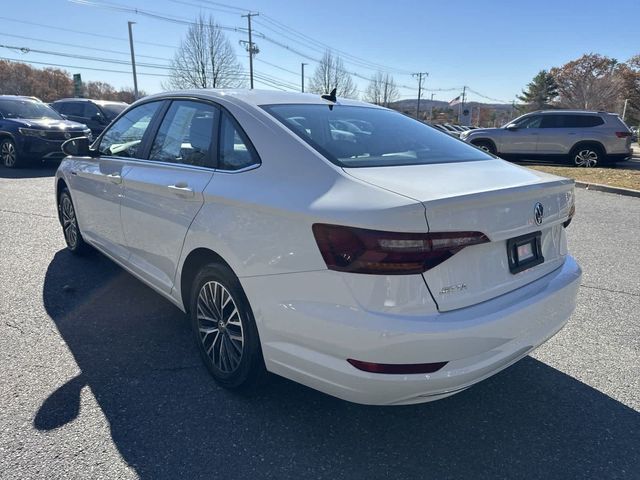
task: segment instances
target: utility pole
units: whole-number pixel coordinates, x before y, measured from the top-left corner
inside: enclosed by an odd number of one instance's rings
[[[622,115],[622,121],[624,122],[625,120],[627,107],[628,103],[628,99],[625,99],[624,104]]]
[[[309,65],[306,63],[301,63],[301,92],[304,93],[304,81],[305,77],[304,75],[305,65]]]
[[[245,15],[241,15],[241,17],[246,17],[248,20],[248,39],[247,50],[249,54],[250,83],[250,88],[253,89],[254,87],[253,72],[253,56],[258,53],[259,53],[259,49],[253,44],[252,39],[252,34],[251,17],[260,15],[257,13],[253,13],[249,12],[249,13]]]
[[[133,74],[134,88],[134,99],[137,100],[138,98],[138,90],[136,69],[134,48],[133,39],[132,29],[132,25],[137,22],[128,21],[128,28],[130,48],[132,69]]]
[[[461,124],[462,122],[462,115],[464,107],[466,96],[466,86],[463,86],[463,91],[461,95],[461,101],[459,105],[459,110],[458,123]]]
[[[433,101],[435,94],[436,93],[431,93],[431,97],[430,100],[431,100],[429,117],[429,121],[432,122],[433,118]]]
[[[421,94],[423,86],[423,76],[428,76],[428,72],[420,72],[412,74],[413,77],[417,77],[418,79],[418,99],[417,104],[416,119],[420,120],[419,119],[420,108]]]

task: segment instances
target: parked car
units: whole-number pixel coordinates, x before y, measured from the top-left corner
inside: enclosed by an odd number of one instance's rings
[[[632,136],[631,139],[632,143],[634,142],[638,142],[638,127],[632,126],[633,127],[629,127],[631,132],[632,132]]]
[[[91,146],[86,139],[76,139],[63,145],[67,155],[56,173],[57,208],[69,251],[79,254],[93,246],[188,313],[199,353],[216,382],[228,388],[251,388],[269,371],[349,401],[371,404],[412,404],[447,397],[511,365],[558,332],[573,312],[582,270],[567,253],[565,230],[574,213],[573,181],[512,165],[392,110],[356,101],[285,92],[193,90],[149,96],[128,108]],[[348,141],[332,136],[333,125],[356,120],[369,127],[369,133]]]
[[[573,165],[584,167],[594,167],[602,164],[628,160],[632,156],[631,143],[632,133],[617,114],[591,111],[569,110],[550,110],[530,113],[519,117],[501,128],[478,129],[462,134],[461,139],[495,155],[534,158],[543,157],[563,160],[568,157]]]
[[[88,136],[92,133],[85,125],[64,119],[54,110],[44,103],[34,97],[30,97],[7,95],[0,95],[0,157],[4,166],[8,168],[18,167],[30,161],[42,160],[59,159],[63,157],[61,146],[64,141],[74,137]]]
[[[70,120],[76,121],[87,125],[91,130],[93,135],[97,137],[111,121],[127,108],[128,104],[124,102],[107,101],[78,98],[68,98],[55,101],[50,106]]]

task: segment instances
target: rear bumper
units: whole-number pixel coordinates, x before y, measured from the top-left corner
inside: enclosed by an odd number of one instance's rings
[[[384,405],[419,403],[443,398],[462,390],[506,368],[546,341],[562,328],[573,311],[582,271],[573,258],[567,257],[562,267],[535,281],[512,292],[474,306],[443,313],[434,312],[422,316],[375,313],[353,305],[341,305],[337,302],[299,301],[286,297],[296,290],[290,280],[277,279],[293,275],[271,276],[267,280],[242,279],[258,322],[265,360],[268,370],[340,398],[357,403]],[[347,358],[376,363],[430,363],[447,361],[446,366],[435,373],[400,375],[367,373],[357,369],[347,362]],[[258,289],[267,290],[269,295],[261,295]],[[281,288],[290,288],[289,292],[277,292]],[[302,276],[294,282],[303,282]]]

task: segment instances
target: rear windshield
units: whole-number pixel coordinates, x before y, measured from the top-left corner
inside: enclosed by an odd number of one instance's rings
[[[330,109],[328,105],[310,104],[296,104],[292,105],[271,105],[262,107],[334,164],[344,167],[372,167],[457,162],[483,160],[493,158],[479,150],[436,129],[399,113],[390,110],[368,107],[335,105]]]

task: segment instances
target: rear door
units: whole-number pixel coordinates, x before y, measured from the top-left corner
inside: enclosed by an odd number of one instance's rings
[[[159,108],[161,102],[152,102],[133,108],[111,126],[101,139],[99,146],[100,157],[92,158],[75,158],[70,169],[70,177],[71,189],[82,233],[87,239],[118,259],[126,261],[129,255],[124,238],[120,216],[120,205],[123,194],[123,180],[125,174],[124,168],[129,160],[136,158],[142,158],[143,144],[150,122]]]
[[[219,115],[219,109],[211,104],[186,99],[172,101],[168,107],[151,145],[147,160],[127,162],[124,178],[124,194],[121,213],[124,233],[130,253],[129,265],[141,276],[161,290],[167,292],[171,290],[177,265],[188,228],[204,202],[203,191],[213,177],[216,158],[216,134]]]
[[[540,132],[538,138],[538,154],[558,155],[563,154],[567,154],[573,145],[580,139],[579,135],[581,126],[588,124],[589,116],[585,115],[567,114],[545,114],[541,123]]]

